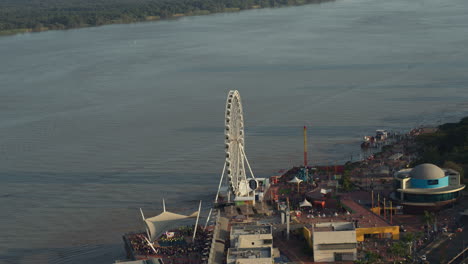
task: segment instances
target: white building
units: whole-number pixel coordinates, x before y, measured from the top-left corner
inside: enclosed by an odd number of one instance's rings
[[[274,257],[279,255],[279,251],[273,248],[272,225],[232,225],[230,233],[230,240],[231,248],[229,248],[227,256],[227,264],[270,264],[274,263]]]
[[[272,248],[273,244],[272,227],[269,225],[233,225],[231,228],[230,237],[231,247],[236,248],[252,248],[267,247]]]
[[[337,222],[335,223],[331,222],[329,223],[318,223],[313,225],[312,230],[312,236],[314,260],[316,262],[352,261],[357,260],[357,248],[356,231],[353,223],[347,222]]]
[[[227,264],[273,264],[273,252],[271,247],[264,247],[262,248],[229,248],[227,255]]]

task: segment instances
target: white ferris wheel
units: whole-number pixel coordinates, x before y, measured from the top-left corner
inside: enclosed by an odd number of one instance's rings
[[[241,100],[239,92],[236,90],[230,90],[226,101],[225,118],[225,150],[226,158],[216,198],[217,201],[223,178],[226,171],[228,186],[228,201],[230,198],[230,194],[234,194],[235,198],[246,197],[250,197],[254,196],[254,192],[257,185],[255,178],[245,153],[244,147],[245,143],[244,136],[244,131],[243,112]],[[251,176],[251,178],[247,178],[245,163],[246,163]]]

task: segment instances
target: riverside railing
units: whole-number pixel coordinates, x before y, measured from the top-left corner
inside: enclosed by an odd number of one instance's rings
[[[214,227],[213,233],[211,245],[208,257],[208,264],[215,264],[216,254],[216,240],[219,235],[220,229],[220,214],[221,216],[220,210],[218,210],[215,224],[215,229]]]

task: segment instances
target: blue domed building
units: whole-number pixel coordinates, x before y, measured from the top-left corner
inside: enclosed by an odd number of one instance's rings
[[[460,195],[461,190],[465,189],[465,185],[460,184],[460,173],[451,169],[442,169],[435,165],[426,163],[417,166],[413,168],[405,169],[399,171],[395,174],[396,188],[393,198],[403,205],[406,210],[411,209],[420,209],[425,210],[436,209],[452,203],[456,201]]]

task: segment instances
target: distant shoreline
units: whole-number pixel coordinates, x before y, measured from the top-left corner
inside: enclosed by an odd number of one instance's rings
[[[278,8],[293,6],[300,6],[312,4],[319,4],[325,2],[332,2],[336,0],[272,0],[269,2],[258,2],[261,3],[268,3],[263,5],[258,4],[240,7],[225,7],[221,9],[213,10],[189,10],[184,13],[172,13],[162,10],[160,12],[165,14],[164,16],[158,15],[151,15],[130,17],[123,13],[118,14],[121,18],[111,19],[102,18],[95,14],[94,20],[96,24],[82,22],[89,20],[90,13],[84,13],[76,15],[62,15],[60,19],[64,20],[63,24],[56,23],[53,17],[51,18],[48,17],[49,21],[44,21],[43,17],[37,17],[37,23],[32,27],[15,27],[7,29],[0,29],[0,36],[8,36],[27,33],[43,32],[53,30],[63,30],[85,28],[116,24],[126,24],[166,20],[171,20],[178,19],[182,17],[197,16],[224,13],[229,13],[255,9]],[[78,22],[74,21],[69,24],[65,23],[71,19],[77,20]],[[0,18],[0,25],[7,23]],[[19,14],[16,19],[21,19],[21,14]],[[175,2],[169,5],[177,5],[177,3]],[[34,21],[34,17],[30,19]]]

